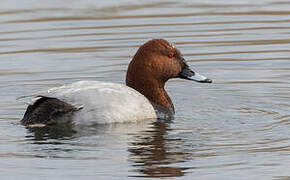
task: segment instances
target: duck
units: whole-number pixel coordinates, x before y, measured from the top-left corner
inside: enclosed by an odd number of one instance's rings
[[[187,63],[180,51],[171,43],[164,39],[152,39],[140,46],[127,68],[125,84],[96,81],[78,81],[58,87],[52,88],[45,92],[38,94],[29,102],[23,117],[20,121],[22,125],[29,126],[44,126],[57,124],[67,122],[72,122],[76,124],[102,124],[131,122],[149,119],[172,119],[175,113],[175,109],[171,99],[165,89],[165,84],[169,79],[178,78],[203,83],[212,83],[212,80],[192,70]]]

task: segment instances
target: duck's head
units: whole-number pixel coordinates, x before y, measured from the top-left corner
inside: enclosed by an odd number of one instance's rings
[[[180,78],[194,81],[202,83],[210,83],[213,81],[197,73],[190,69],[182,55],[179,50],[166,40],[162,39],[154,39],[147,42],[140,47],[129,65],[127,72],[126,83],[130,84],[135,81],[143,80],[148,81],[156,81],[163,84],[168,80],[172,78]]]
[[[169,79],[174,78],[180,78],[194,81],[202,83],[211,83],[211,80],[197,73],[190,69],[182,55],[180,51],[170,43],[163,39],[152,39],[141,46],[138,50],[130,63],[127,71],[126,82],[127,86],[131,87],[138,91],[147,97],[150,101],[158,104],[162,106],[168,106],[173,106],[170,99],[164,89],[165,84]],[[162,95],[167,96],[163,99]],[[159,94],[162,92],[164,94]],[[165,102],[167,98],[167,102]]]

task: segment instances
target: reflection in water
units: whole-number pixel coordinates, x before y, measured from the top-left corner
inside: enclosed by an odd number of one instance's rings
[[[184,162],[186,154],[180,151],[178,146],[172,147],[170,141],[180,141],[180,139],[173,139],[166,136],[168,132],[172,130],[169,126],[170,124],[166,122],[157,122],[153,124],[153,129],[149,131],[144,132],[144,134],[136,137],[136,139],[132,142],[131,142],[128,150],[131,154],[130,155],[130,161],[134,162],[133,166],[137,168],[137,172],[143,175],[137,175],[137,177],[177,177],[184,176],[185,172],[184,171],[189,168],[174,165],[177,163]]]
[[[289,179],[290,125],[289,102],[290,76],[289,72],[290,42],[290,3],[285,0],[229,1],[145,1],[122,0],[96,1],[89,0],[77,1],[60,0],[37,3],[33,0],[1,0],[0,15],[0,120],[0,154],[1,158],[0,171],[0,179],[28,179],[47,176],[53,179],[126,179],[127,175],[146,177],[179,177],[188,180],[193,167],[195,179],[223,179],[229,175],[238,179],[254,179],[258,177],[265,179]],[[190,65],[210,77],[214,78],[215,83],[209,86],[174,80],[166,86],[176,107],[176,118],[173,124],[161,122],[145,124],[120,124],[108,126],[76,127],[69,125],[28,129],[27,137],[24,127],[9,123],[22,117],[24,109],[24,99],[15,102],[15,98],[79,80],[94,80],[124,82],[125,72],[129,61],[139,45],[153,38],[165,38],[173,42],[181,49]]]
[[[72,137],[76,132],[73,128],[73,124],[69,123],[64,123],[66,124],[60,124],[51,126],[37,127],[28,127],[29,132],[33,134],[33,135],[26,136],[26,138],[32,138],[37,141],[41,140],[56,139],[68,139]]]

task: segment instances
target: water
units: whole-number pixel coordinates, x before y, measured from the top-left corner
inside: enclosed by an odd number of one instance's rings
[[[90,0],[78,1],[61,0],[40,2],[33,0],[1,0],[0,12],[0,156],[0,179],[142,179],[164,177],[175,177],[172,179],[277,179],[282,180],[290,178],[290,131],[289,96],[290,82],[290,37],[290,1],[280,1],[268,0],[231,2],[227,1],[169,1],[134,1],[130,0],[98,2]],[[116,82],[124,82],[127,65],[139,46],[151,38],[165,38],[175,43],[193,68],[214,80],[214,84],[200,84],[182,80],[171,80],[166,87],[175,105],[176,117],[172,122],[145,122],[134,124],[118,124],[107,126],[80,127],[77,131],[69,126],[55,128],[27,129],[19,124],[26,107],[25,103],[26,99],[16,100],[17,97],[79,80],[96,80]]]

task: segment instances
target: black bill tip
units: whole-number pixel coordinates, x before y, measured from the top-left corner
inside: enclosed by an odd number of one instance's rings
[[[207,78],[208,79],[205,79],[198,82],[202,83],[212,83],[212,80]]]

